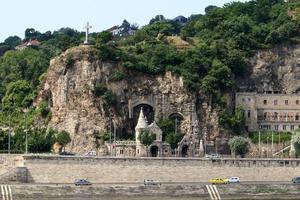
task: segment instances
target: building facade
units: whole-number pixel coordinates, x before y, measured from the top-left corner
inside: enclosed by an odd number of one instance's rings
[[[143,112],[143,109],[141,108],[137,124],[135,128],[135,135],[136,133],[135,141],[117,141],[111,145],[109,144],[108,143],[109,154],[118,157],[144,157],[148,156],[153,157],[167,157],[171,156],[171,148],[169,144],[162,141],[162,131],[158,126],[154,120],[149,126],[147,120],[147,119]],[[152,144],[148,146],[148,147],[142,144],[140,140],[140,135],[144,131],[148,131],[152,134],[155,135],[155,139]]]
[[[243,109],[246,122],[246,129],[251,132],[256,131],[262,130],[285,131],[293,131],[300,128],[300,94],[291,94],[259,93],[248,93],[244,92],[242,93],[236,93],[236,99],[235,107],[238,108],[239,107]]]

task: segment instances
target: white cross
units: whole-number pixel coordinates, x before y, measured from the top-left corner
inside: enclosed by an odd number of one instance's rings
[[[87,25],[83,28],[86,29],[86,38],[84,42],[84,44],[88,44],[88,40],[89,30],[93,27],[89,25],[89,22],[87,22]]]

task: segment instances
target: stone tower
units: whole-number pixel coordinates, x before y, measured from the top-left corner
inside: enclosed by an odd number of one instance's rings
[[[148,128],[148,124],[145,116],[144,115],[142,108],[141,108],[137,124],[135,128],[136,140],[136,156],[139,157],[144,156],[146,154],[146,150],[143,144],[141,144],[140,137],[140,133],[141,135],[142,131]]]

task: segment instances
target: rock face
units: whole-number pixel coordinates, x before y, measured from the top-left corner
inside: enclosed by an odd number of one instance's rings
[[[191,149],[199,149],[199,139],[206,139],[208,145],[218,144],[222,145],[228,138],[225,133],[220,133],[218,121],[219,117],[218,111],[211,105],[208,97],[200,92],[196,93],[191,92],[184,86],[183,79],[174,75],[170,72],[166,72],[163,76],[149,76],[137,72],[127,71],[118,63],[101,62],[97,58],[95,49],[91,46],[80,46],[68,50],[58,57],[52,59],[37,99],[37,105],[42,101],[47,101],[52,113],[52,117],[49,124],[59,130],[66,130],[71,134],[72,142],[67,146],[67,150],[79,153],[96,150],[105,154],[106,151],[102,136],[106,133],[115,132],[118,138],[134,137],[134,130],[139,112],[142,106],[149,123],[167,118],[173,119],[178,128],[185,136],[180,145],[188,149],[187,155],[192,154]],[[300,45],[287,44],[268,50],[262,50],[249,60],[246,76],[237,80],[238,91],[244,91],[292,93],[298,93],[300,89]],[[103,85],[115,95],[117,100],[113,104],[102,96],[95,96],[95,85]],[[112,77],[117,71],[127,75],[120,80],[116,81]],[[234,104],[233,94],[227,93],[227,102]]]
[[[266,50],[258,52],[254,57],[249,60],[249,67],[246,73],[247,77],[239,81],[240,85],[237,86],[243,91],[249,91],[266,92],[271,91],[290,94],[293,93],[299,93],[300,89],[300,45],[296,44],[284,44],[276,47],[270,50]]]
[[[38,96],[37,105],[42,101],[47,101],[52,112],[52,116],[49,125],[61,130],[66,130],[71,134],[72,142],[67,146],[66,150],[81,153],[91,150],[98,150],[98,152],[105,152],[102,137],[105,132],[110,132],[115,129],[117,137],[134,136],[133,128],[136,124],[137,116],[142,106],[149,123],[165,118],[169,118],[176,119],[177,124],[182,133],[186,135],[186,142],[188,146],[192,144],[194,148],[198,145],[199,137],[203,137],[204,131],[207,132],[207,140],[212,139],[219,135],[218,118],[218,112],[209,105],[207,99],[202,95],[189,92],[184,86],[182,78],[174,76],[172,73],[168,72],[163,76],[148,76],[136,72],[126,71],[117,63],[106,63],[99,61],[96,57],[96,52],[92,46],[80,46],[68,50],[58,57],[51,60],[49,68],[41,89]],[[104,85],[117,96],[117,101],[112,105],[103,98],[103,96],[97,97],[94,92],[95,86],[100,84]],[[127,76],[121,80],[114,82],[111,78],[116,71],[125,73]]]

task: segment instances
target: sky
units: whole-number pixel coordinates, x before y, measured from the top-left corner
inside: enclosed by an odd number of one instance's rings
[[[124,18],[131,23],[137,23],[140,27],[146,24],[156,15],[161,14],[170,19],[174,18],[180,14],[187,17],[193,14],[197,14],[204,13],[204,9],[209,5],[223,6],[226,3],[232,2],[234,0],[0,0],[0,42],[4,41],[9,36],[17,35],[23,39],[26,28],[33,28],[43,33],[49,30],[53,31],[63,27],[68,27],[73,28],[79,31],[84,31],[83,28],[88,20],[92,26],[91,32],[98,32],[109,28],[115,25],[120,25]]]

